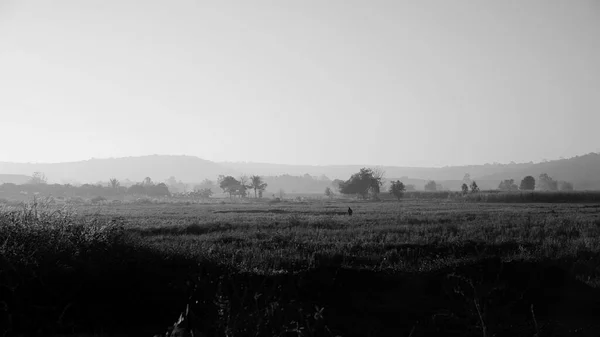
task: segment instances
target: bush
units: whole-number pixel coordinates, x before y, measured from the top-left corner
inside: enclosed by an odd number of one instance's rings
[[[107,200],[105,199],[107,198],[105,198],[101,196],[97,196],[93,198],[90,201],[94,204],[100,203]]]

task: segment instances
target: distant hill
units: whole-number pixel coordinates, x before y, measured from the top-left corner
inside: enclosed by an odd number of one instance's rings
[[[575,189],[600,189],[600,153],[591,153],[585,155],[573,157],[574,158],[556,160],[540,163],[530,165],[526,167],[522,167],[507,169],[502,172],[491,173],[483,176],[480,178],[491,180],[512,178],[519,182],[523,177],[530,175],[536,178],[542,173],[546,173],[555,180],[567,181],[573,183]]]
[[[31,178],[32,177],[24,175],[18,174],[0,174],[0,184],[9,183],[17,184],[18,185],[27,183]]]
[[[339,179],[345,180],[364,167],[373,167],[377,165],[332,165],[326,166],[288,165],[261,163],[250,163],[214,162],[191,156],[154,155],[150,156],[98,159],[65,163],[43,164],[0,162],[0,177],[11,175],[19,175],[18,182],[26,182],[34,171],[44,172],[50,182],[57,183],[71,182],[94,183],[115,177],[123,181],[127,179],[136,182],[141,181],[147,176],[156,182],[162,182],[172,176],[178,181],[189,183],[197,183],[206,178],[214,180],[220,175],[231,175],[238,177],[242,174],[268,176],[279,176],[287,174],[293,176],[311,176],[320,181]],[[600,153],[592,153],[581,156],[539,163],[490,164],[434,168],[416,167],[383,166],[387,180],[398,179],[415,185],[420,190],[427,180],[434,180],[447,189],[458,190],[466,173],[470,174],[471,179],[476,180],[482,189],[496,188],[501,180],[513,178],[518,184],[523,177],[531,175],[537,178],[542,173],[546,173],[556,180],[561,180],[573,183],[576,189],[600,189]],[[285,189],[301,192],[301,186],[295,183],[289,186],[280,186]],[[316,183],[311,189],[321,189],[323,183]],[[274,180],[272,188],[278,187],[280,180]]]
[[[582,156],[539,163],[520,163],[455,166],[436,168],[412,167],[382,166],[388,181],[397,179],[414,184],[417,189],[421,189],[427,180],[434,180],[450,190],[459,190],[465,173],[469,173],[472,180],[477,180],[481,189],[489,189],[496,188],[501,180],[513,178],[519,185],[521,179],[529,174],[537,178],[541,173],[546,173],[556,180],[571,181],[576,189],[600,189],[600,153],[591,153]],[[350,175],[358,171],[363,167],[373,167],[377,165],[337,165],[327,166],[287,165],[260,163],[242,163],[220,162],[222,166],[241,172],[264,175],[280,175],[284,174],[299,175],[326,176],[330,179],[348,179]]]
[[[502,173],[508,170],[524,169],[530,167],[534,163],[526,163],[522,164],[495,164],[444,167],[440,168],[412,167],[384,166],[380,166],[385,172],[386,177],[407,177],[420,179],[447,180],[462,180],[465,173],[470,173],[472,178],[498,173]],[[297,165],[283,165],[279,164],[231,162],[221,162],[218,164],[240,172],[255,173],[262,175],[280,175],[284,174],[295,175],[301,175],[308,174],[314,176],[324,175],[331,179],[347,179],[352,174],[357,172],[363,167],[368,167],[373,168],[379,165],[374,164],[354,165],[337,165],[319,166]]]
[[[189,156],[152,155],[147,156],[100,159],[92,159],[84,161],[60,163],[41,164],[27,163],[14,163],[0,162],[0,174],[31,174],[36,171],[44,172],[50,183],[76,182],[83,183],[95,183],[99,181],[107,181],[113,177],[122,180],[128,179],[135,182],[142,181],[145,177],[149,177],[156,182],[162,182],[172,176],[179,180],[186,182],[199,182],[206,178],[215,180],[219,174],[226,174],[239,175],[236,171],[213,162],[196,157]]]

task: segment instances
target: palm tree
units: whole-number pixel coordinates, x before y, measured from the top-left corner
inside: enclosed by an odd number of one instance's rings
[[[115,178],[111,178],[109,181],[111,186],[113,189],[117,189],[120,185],[120,182]]]
[[[254,175],[250,177],[251,181],[250,187],[253,189],[254,189],[255,195],[255,199],[257,196],[257,190],[264,191],[267,186],[267,184],[263,182],[262,178],[261,177],[257,175]]]

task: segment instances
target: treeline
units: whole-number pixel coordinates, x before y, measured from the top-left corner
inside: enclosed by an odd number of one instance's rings
[[[79,186],[75,186],[67,184],[26,184],[18,185],[10,183],[0,184],[0,197],[14,199],[20,199],[24,197],[36,195],[60,197],[66,198],[79,197],[94,198],[92,197],[117,198],[129,195],[140,195],[154,197],[162,197],[170,195],[169,189],[164,183],[154,184],[147,184],[141,183],[133,185],[129,187],[115,186],[108,187],[100,185],[86,184]]]

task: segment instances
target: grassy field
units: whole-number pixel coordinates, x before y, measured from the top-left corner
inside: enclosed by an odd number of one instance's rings
[[[25,331],[29,333],[114,333],[126,331],[128,335],[147,336],[164,331],[190,302],[197,330],[208,336],[286,335],[295,336],[431,336],[491,336],[599,334],[596,318],[600,316],[600,204],[536,203],[484,203],[410,198],[400,202],[314,201],[310,202],[116,205],[81,205],[72,210],[45,205],[3,209],[0,213],[0,302],[12,318],[12,332]],[[348,205],[355,211],[351,218],[346,212]]]

